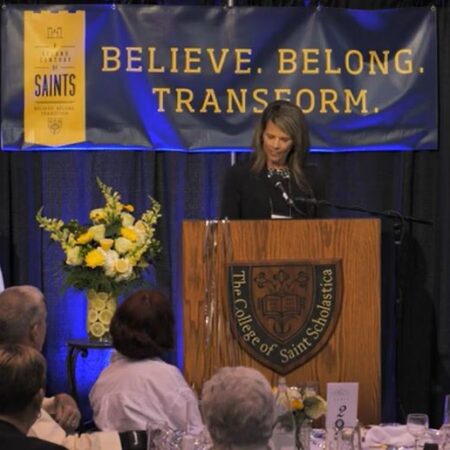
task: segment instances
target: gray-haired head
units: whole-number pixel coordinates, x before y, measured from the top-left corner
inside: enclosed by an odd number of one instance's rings
[[[236,367],[225,367],[221,369],[209,380],[204,385],[201,398],[201,407],[205,423],[216,446],[220,448],[235,447],[243,447],[257,445],[265,446],[270,439],[275,418],[275,403],[270,384],[262,374],[256,370],[248,367],[238,366]]]
[[[27,285],[9,287],[0,294],[0,344],[20,344],[29,345],[40,351],[44,343],[46,331],[46,308],[43,294],[38,288]]]

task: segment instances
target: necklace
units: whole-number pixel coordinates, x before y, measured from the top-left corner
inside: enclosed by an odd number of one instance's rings
[[[289,168],[285,167],[286,168],[267,168],[267,178],[271,178],[275,176],[285,179],[289,179],[290,177],[290,172]]]

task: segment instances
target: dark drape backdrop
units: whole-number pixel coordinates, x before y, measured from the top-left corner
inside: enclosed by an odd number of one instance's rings
[[[443,393],[450,393],[450,276],[449,251],[450,203],[448,175],[450,168],[450,108],[449,71],[450,11],[446,2],[437,3],[439,22],[439,105],[440,123],[439,148],[434,151],[420,152],[392,152],[312,154],[311,161],[319,166],[326,183],[324,197],[332,203],[363,206],[373,210],[396,210],[405,215],[432,220],[434,225],[403,223],[401,245],[394,244],[400,222],[387,219],[382,221],[382,369],[382,421],[404,420],[405,414],[412,411],[429,413],[433,426],[440,425]],[[180,228],[183,219],[213,219],[218,217],[221,185],[224,173],[231,160],[228,153],[196,154],[125,151],[8,153],[1,151],[0,156],[0,261],[6,285],[32,284],[41,288],[46,295],[49,312],[45,354],[49,363],[49,393],[67,390],[67,379],[64,367],[67,339],[84,337],[85,306],[81,294],[61,291],[62,277],[59,267],[64,255],[37,227],[34,217],[38,208],[44,204],[44,215],[85,221],[91,209],[103,203],[95,182],[97,176],[121,192],[123,198],[141,211],[148,205],[148,193],[161,202],[163,216],[158,231],[164,250],[149,280],[170,295],[177,314],[177,350],[168,358],[183,367],[180,268]],[[436,2],[418,1],[359,1],[332,0],[320,1],[322,5],[346,8],[378,8],[428,6]],[[93,361],[81,363],[80,376],[84,397],[98,369],[91,364],[105,364],[105,355],[98,355]],[[304,1],[234,1],[235,6],[311,6],[319,2]],[[158,2],[124,1],[115,3],[166,4],[221,4],[227,2],[175,1]],[[354,217],[362,215],[329,208],[329,217]],[[200,269],[203,261],[193,261]],[[48,1],[28,3],[62,3]]]

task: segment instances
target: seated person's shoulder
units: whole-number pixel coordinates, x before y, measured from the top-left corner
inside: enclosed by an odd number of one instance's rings
[[[184,379],[182,373],[176,365],[166,362],[162,360],[156,360],[155,359],[154,364],[155,369],[159,371],[161,375],[166,374],[166,376],[170,376],[178,378],[180,378],[180,377]]]

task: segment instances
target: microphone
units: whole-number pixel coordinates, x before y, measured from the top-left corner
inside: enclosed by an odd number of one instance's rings
[[[295,197],[295,201],[301,202],[309,204],[318,205],[324,204],[324,201],[320,200],[317,200],[317,199],[313,197],[309,198],[301,197]]]
[[[295,208],[295,204],[291,197],[289,196],[284,187],[281,181],[280,180],[274,183],[274,187],[278,189],[281,193],[283,198],[287,203],[290,206]]]

